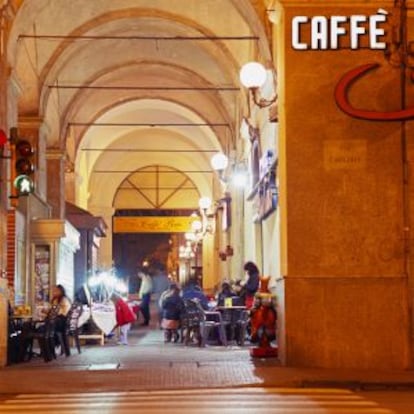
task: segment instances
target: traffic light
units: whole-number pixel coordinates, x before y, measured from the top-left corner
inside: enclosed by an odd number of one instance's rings
[[[32,145],[26,140],[19,140],[16,144],[16,156],[15,167],[17,176],[22,175],[29,175],[33,174],[35,169],[33,164],[32,159],[34,152]]]
[[[34,173],[35,169],[33,162],[34,150],[30,142],[24,139],[19,138],[17,128],[11,128],[10,133],[10,150],[11,154],[10,165],[10,172],[11,192],[10,197],[12,205],[16,207],[18,198],[21,196],[26,196],[34,191],[34,184],[33,179],[29,176]]]

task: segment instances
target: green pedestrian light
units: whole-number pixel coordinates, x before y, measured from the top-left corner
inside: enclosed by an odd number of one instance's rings
[[[25,175],[18,175],[14,181],[14,186],[17,190],[18,191],[18,195],[21,196],[28,195],[34,192],[34,185],[33,181],[29,176]]]

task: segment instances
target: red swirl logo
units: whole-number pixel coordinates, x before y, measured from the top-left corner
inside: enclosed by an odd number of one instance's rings
[[[366,64],[353,69],[345,74],[338,83],[335,89],[335,99],[336,103],[341,110],[352,117],[365,120],[376,121],[403,121],[411,119],[414,119],[414,107],[400,110],[387,112],[379,111],[375,111],[364,109],[356,108],[351,105],[348,98],[348,93],[350,88],[357,80],[371,71],[380,66],[376,63],[372,63],[370,64]]]

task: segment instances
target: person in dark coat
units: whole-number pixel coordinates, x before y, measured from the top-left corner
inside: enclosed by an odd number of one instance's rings
[[[172,339],[176,343],[179,338],[178,331],[179,325],[180,327],[181,316],[184,309],[184,302],[180,295],[180,290],[177,284],[172,284],[169,289],[162,302],[162,306],[163,316],[161,325],[164,330],[165,342],[171,342]]]
[[[221,286],[221,290],[219,293],[217,298],[218,306],[224,306],[225,304],[225,299],[233,297],[237,296],[236,295],[233,291],[230,285],[231,284],[227,282],[223,282]]]
[[[195,279],[191,279],[188,284],[183,290],[182,296],[183,300],[192,300],[197,299],[200,303],[203,308],[203,309],[208,310],[208,302],[209,302],[207,297],[202,290],[198,283]]]
[[[253,306],[254,298],[259,288],[260,279],[259,272],[260,274],[258,267],[254,263],[249,261],[245,263],[244,268],[245,273],[246,271],[247,279],[244,284],[245,296],[245,306],[249,309]]]

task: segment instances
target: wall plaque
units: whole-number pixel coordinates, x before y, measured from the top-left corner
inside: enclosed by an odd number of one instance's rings
[[[327,170],[355,170],[364,169],[366,165],[367,151],[367,142],[364,140],[330,140],[324,142],[324,168]]]

